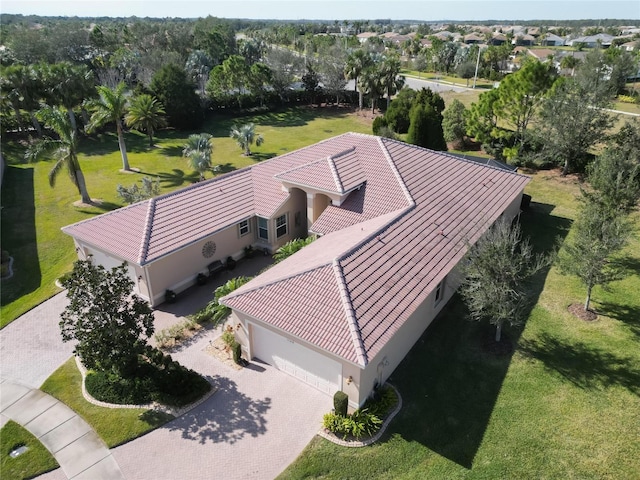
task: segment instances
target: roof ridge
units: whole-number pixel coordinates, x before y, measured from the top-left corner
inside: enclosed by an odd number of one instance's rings
[[[342,183],[332,156],[330,154],[326,159],[338,192],[342,194],[344,193],[344,187]]]
[[[155,198],[151,198],[149,202],[147,212],[147,216],[145,220],[144,231],[144,238],[141,244],[140,248],[140,252],[138,258],[138,262],[141,266],[145,262],[148,252],[153,222],[153,218],[155,214],[155,210],[156,202]]]
[[[65,232],[68,229],[75,226],[86,223],[118,213],[119,214],[123,211],[137,207],[146,202],[149,202],[150,199],[145,199],[132,204],[127,205],[105,212],[101,214],[95,215],[89,218],[61,227],[61,231]]]
[[[394,175],[399,183],[401,188],[411,207],[415,207],[416,204],[403,179],[385,145],[381,137],[377,137],[378,143]]]
[[[318,163],[321,163],[327,160],[328,157],[321,157],[321,158],[292,167],[286,170],[281,171],[274,175],[275,178],[292,172],[306,168],[311,165],[314,165]]]
[[[354,310],[341,266],[337,260],[332,261],[332,267],[336,277],[340,296],[347,319],[349,331],[352,341],[358,363],[359,364],[364,367],[368,364],[368,359],[360,331],[356,319]]]

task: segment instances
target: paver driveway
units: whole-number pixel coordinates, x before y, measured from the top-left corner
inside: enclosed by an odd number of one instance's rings
[[[219,389],[208,401],[179,418],[137,440],[116,448],[112,452],[127,479],[184,479],[189,480],[219,478],[232,479],[272,479],[291,463],[319,430],[323,413],[329,411],[332,405],[331,398],[270,366],[253,361],[250,367],[239,371],[225,365],[204,351],[215,334],[212,330],[183,351],[172,355],[181,363],[212,378]]]
[[[321,427],[322,414],[332,408],[331,398],[268,365],[262,365],[254,361],[250,367],[239,371],[225,365],[204,350],[220,332],[211,330],[198,337],[197,341],[173,355],[176,360],[210,378],[218,387],[217,393],[200,406],[161,428],[111,451],[125,477],[130,480],[194,480],[202,478],[251,479],[271,479],[287,467],[299,454]],[[73,345],[61,343],[58,325],[60,315],[66,303],[65,294],[59,294],[26,314],[0,331],[1,361],[1,377],[36,388],[72,354]],[[39,477],[43,480],[63,480],[65,476],[61,468]],[[168,323],[181,319],[156,310],[156,316]]]

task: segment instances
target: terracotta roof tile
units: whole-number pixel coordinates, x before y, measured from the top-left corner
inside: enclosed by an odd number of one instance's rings
[[[465,253],[467,242],[473,242],[500,214],[507,205],[520,194],[529,179],[522,175],[382,138],[367,156],[361,152],[372,144],[357,150],[368,179],[366,186],[353,193],[341,207],[328,207],[313,228],[317,228],[324,221],[331,232],[224,299],[224,303],[263,320],[261,303],[268,303],[278,284],[278,303],[285,305],[295,305],[294,313],[287,307],[284,313],[271,312],[267,322],[281,325],[287,323],[290,335],[299,330],[297,323],[308,324],[306,312],[310,305],[320,305],[324,298],[333,298],[336,287],[342,297],[343,308],[339,310],[339,319],[350,327],[351,343],[341,336],[342,348],[350,347],[348,354],[338,348],[331,351],[363,366],[374,357]],[[288,293],[287,285],[292,281],[300,288],[299,279],[308,268],[327,268],[317,266],[328,261],[333,257],[334,278],[320,287],[315,282],[303,292]],[[331,329],[307,327],[315,334],[304,339],[319,347],[335,334]],[[388,207],[387,198],[393,198],[396,208],[392,213],[377,217],[370,212],[382,212]],[[372,224],[372,220],[359,223],[369,215],[380,222]],[[250,294],[251,308],[242,299]]]
[[[373,358],[465,253],[467,243],[475,240],[521,192],[529,178],[522,175],[387,139],[357,134],[346,134],[209,181],[145,202],[118,210],[65,228],[65,232],[99,245],[128,259],[151,260],[254,214],[271,216],[287,197],[277,176],[292,173],[308,175],[312,171],[323,172],[316,182],[332,182],[336,189],[357,186],[364,177],[364,185],[350,193],[340,207],[329,206],[311,228],[323,236],[296,254],[265,272],[224,299],[227,305],[354,363],[364,365]]]

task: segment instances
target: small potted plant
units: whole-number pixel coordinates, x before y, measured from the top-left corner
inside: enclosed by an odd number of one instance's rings
[[[232,258],[234,257],[229,256],[226,261],[226,268],[229,270],[234,270],[236,266],[236,261]]]
[[[196,280],[197,285],[202,286],[206,284],[208,279],[208,278],[205,274],[201,273],[198,273]]]
[[[173,290],[167,289],[165,293],[165,301],[168,303],[175,303],[177,296],[175,292]]]
[[[245,258],[252,258],[254,255],[255,251],[252,245],[249,245],[244,247],[244,254]]]

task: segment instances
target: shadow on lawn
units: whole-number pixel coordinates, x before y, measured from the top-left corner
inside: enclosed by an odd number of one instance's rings
[[[636,335],[640,337],[640,306],[629,304],[616,304],[608,302],[597,302],[596,312],[598,313],[622,322]]]
[[[635,358],[617,356],[607,351],[579,342],[565,342],[543,332],[537,339],[521,342],[519,349],[524,354],[542,361],[546,368],[556,371],[573,384],[583,389],[600,389],[617,385],[624,387],[636,395],[640,394],[640,369]]]
[[[1,296],[1,305],[6,305],[38,288],[41,282],[41,274],[39,262],[36,235],[33,168],[18,168],[10,166],[6,166],[4,173],[2,192],[2,207],[1,211],[2,221],[2,249],[7,251],[13,258],[13,277],[2,281]]]
[[[495,329],[489,324],[468,321],[468,311],[457,293],[416,344],[390,379],[399,389],[403,397],[404,406],[389,433],[399,433],[405,440],[418,442],[437,453],[466,468],[470,468],[480,445],[511,360],[511,354],[499,356],[486,352],[482,345],[493,336]],[[553,205],[532,203],[531,208],[520,217],[524,235],[530,235],[533,248],[539,252],[551,251],[559,239],[564,239],[570,227],[570,220],[552,215]],[[543,287],[548,269],[533,278],[532,307],[536,303]],[[504,334],[516,346],[524,327],[512,328],[505,325]]]
[[[164,187],[179,187],[186,183],[191,184],[196,182],[199,180],[199,176],[198,172],[193,172],[186,174],[182,169],[172,169],[172,172],[161,172],[153,173],[141,171],[138,173],[148,176],[153,179],[158,178]]]
[[[264,434],[266,430],[266,422],[265,414],[271,407],[271,399],[267,397],[263,399],[254,399],[238,391],[236,383],[229,378],[215,375],[217,376],[206,378],[217,390],[213,396],[201,405],[166,425],[169,430],[182,432],[182,438],[197,441],[202,444],[210,442],[215,443],[235,443],[248,435],[254,437]]]

